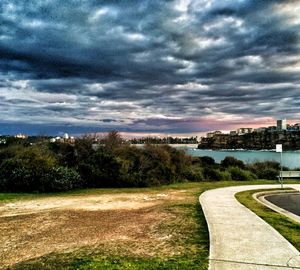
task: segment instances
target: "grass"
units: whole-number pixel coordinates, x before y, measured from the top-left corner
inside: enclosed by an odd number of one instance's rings
[[[244,182],[229,181],[225,182],[180,183],[167,186],[148,188],[120,189],[98,189],[78,190],[65,193],[58,193],[49,195],[45,194],[0,194],[0,201],[4,202],[13,200],[38,198],[48,196],[60,196],[108,194],[123,193],[151,193],[166,192],[180,190],[185,190],[184,195],[184,200],[175,200],[167,201],[159,205],[155,206],[157,211],[171,217],[158,224],[156,229],[157,233],[167,234],[169,233],[174,236],[166,242],[165,246],[160,247],[144,246],[142,242],[137,238],[135,242],[123,244],[121,242],[112,248],[105,244],[91,247],[88,246],[71,252],[57,253],[51,253],[44,256],[21,262],[9,268],[15,270],[36,270],[40,269],[51,270],[64,270],[107,269],[183,269],[196,269],[203,270],[208,268],[209,242],[209,236],[206,221],[198,200],[201,193],[207,190],[222,187],[238,185],[263,184],[273,184],[276,182],[270,181],[258,181]],[[150,250],[147,254],[137,254],[131,251],[132,245],[135,245],[137,248]],[[294,225],[286,228],[286,230],[299,231],[300,228]],[[243,201],[244,197],[239,195]],[[262,209],[264,213],[267,209]],[[296,235],[292,238],[297,239]],[[300,243],[299,237],[297,242]]]
[[[275,190],[273,189],[264,189],[260,190],[248,191],[241,192],[236,194],[236,199],[244,205],[268,223],[273,227],[282,235],[293,245],[300,251],[300,224],[292,220],[285,216],[278,213],[258,202],[252,197],[253,193]]]

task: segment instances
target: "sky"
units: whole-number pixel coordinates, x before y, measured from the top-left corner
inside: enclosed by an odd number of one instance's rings
[[[53,135],[65,133],[78,134],[118,130],[126,134],[166,134],[170,135],[187,134],[199,134],[213,130],[231,130],[240,127],[274,126],[276,119],[287,118],[291,123],[300,121],[300,1],[250,0],[92,0],[0,0],[0,134],[14,134],[19,132],[36,135],[46,134]]]

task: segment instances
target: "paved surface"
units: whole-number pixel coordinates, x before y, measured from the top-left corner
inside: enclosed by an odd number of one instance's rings
[[[254,199],[263,204],[267,207],[295,221],[296,222],[300,223],[300,216],[297,215],[291,212],[272,203],[265,198],[269,196],[272,194],[272,195],[277,194],[280,192],[280,194],[286,194],[292,192],[290,191],[283,191],[274,189],[276,190],[272,191],[254,193],[252,196]],[[299,191],[296,193],[299,194]]]
[[[278,206],[286,210],[295,214],[296,215],[300,216],[300,194],[280,194],[276,195],[271,195],[265,196],[265,199]]]
[[[269,270],[300,269],[300,253],[284,238],[274,229],[248,209],[242,205],[235,199],[234,194],[241,191],[249,190],[273,188],[279,188],[279,185],[257,185],[253,186],[246,186],[230,187],[211,190],[205,192],[200,196],[200,200],[208,225],[210,236],[210,263],[209,270]],[[300,185],[285,185],[285,187],[291,187],[300,190]]]

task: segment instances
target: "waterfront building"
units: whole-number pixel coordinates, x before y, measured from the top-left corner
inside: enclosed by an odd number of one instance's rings
[[[27,135],[19,133],[20,134],[16,134],[15,137],[15,138],[22,139],[26,139],[29,137]]]
[[[253,129],[251,128],[239,128],[238,130],[237,128],[237,133],[238,135],[242,135],[250,133],[252,133]]]
[[[262,133],[266,131],[267,128],[265,127],[260,127],[254,130],[254,131],[258,133]]]
[[[281,120],[277,120],[277,131],[282,131],[287,130],[287,124],[286,119],[279,119]]]
[[[215,135],[222,134],[222,132],[220,131],[216,131],[208,133],[206,135],[207,138],[211,138],[215,136]]]
[[[296,131],[300,131],[300,123],[296,123],[293,127],[293,130]]]
[[[267,132],[276,132],[277,130],[277,126],[271,126],[267,127]]]
[[[56,142],[56,138],[50,138],[50,143],[55,143]]]
[[[49,142],[50,141],[52,143],[58,142],[63,143],[67,143],[65,142],[71,143],[75,143],[75,138],[74,136],[70,136],[66,133],[62,136],[64,137],[58,137],[60,136],[50,138]]]

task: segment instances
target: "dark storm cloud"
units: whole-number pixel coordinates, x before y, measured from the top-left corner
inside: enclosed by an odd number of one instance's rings
[[[76,0],[58,1],[46,1],[2,0],[0,6],[0,110],[7,123],[36,123],[51,127],[69,125],[83,130],[116,128],[122,130],[183,132],[200,131],[210,129],[205,117],[220,119],[227,123],[236,117],[250,118],[271,117],[300,118],[298,107],[300,101],[298,91],[300,83],[299,20],[293,11],[300,7],[296,1],[249,1],[185,0],[163,1],[153,0],[131,1],[80,1]]]

